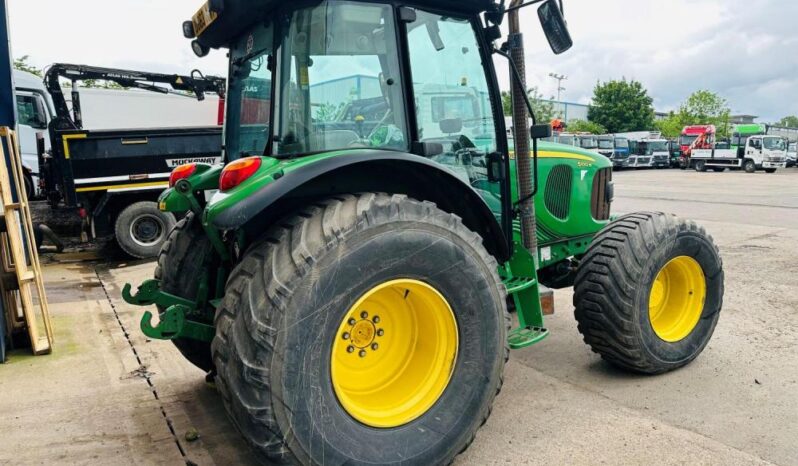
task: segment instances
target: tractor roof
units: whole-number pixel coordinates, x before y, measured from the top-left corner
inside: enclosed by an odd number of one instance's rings
[[[244,31],[254,24],[265,19],[279,7],[287,4],[284,0],[224,0],[223,9],[212,23],[199,35],[198,40],[204,45],[214,48],[225,47]],[[409,0],[404,4],[440,11],[468,14],[477,14],[488,10],[497,4],[495,0]],[[321,3],[321,1],[307,3],[311,5]]]

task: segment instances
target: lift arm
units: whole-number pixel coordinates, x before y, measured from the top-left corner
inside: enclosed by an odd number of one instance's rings
[[[59,129],[82,129],[82,122],[77,81],[94,80],[101,80],[114,82],[125,88],[134,88],[166,94],[176,91],[193,92],[198,100],[204,100],[205,93],[212,92],[224,98],[226,86],[226,80],[220,77],[212,76],[204,76],[195,69],[190,76],[164,74],[79,65],[57,63],[52,65],[46,72],[44,83],[54,102]],[[69,79],[72,83],[72,104],[73,110],[71,116],[60,82],[60,78]],[[164,84],[170,87],[158,86]]]

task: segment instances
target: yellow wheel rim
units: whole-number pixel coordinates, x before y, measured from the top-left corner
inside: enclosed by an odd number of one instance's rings
[[[693,258],[686,256],[678,256],[667,263],[658,273],[650,291],[649,308],[649,315],[652,328],[659,338],[668,342],[677,342],[687,337],[693,330],[700,319],[703,310],[706,293],[706,280],[700,264]]]
[[[346,313],[336,333],[331,356],[331,377],[334,390],[342,406],[352,417],[369,426],[387,428],[403,425],[419,417],[429,410],[442,394],[450,381],[458,350],[458,328],[453,312],[447,301],[435,288],[421,281],[406,279],[399,279],[383,283],[366,292]]]

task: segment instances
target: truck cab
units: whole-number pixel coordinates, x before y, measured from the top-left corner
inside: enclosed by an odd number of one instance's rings
[[[608,158],[612,158],[614,151],[614,138],[610,135],[601,135],[596,138],[598,144],[597,151]]]
[[[597,137],[594,135],[580,135],[578,138],[578,147],[587,150],[597,152],[599,147]]]
[[[627,167],[629,162],[630,146],[629,138],[616,136],[614,138],[614,148],[612,158],[613,168],[623,168]]]
[[[25,178],[25,188],[29,199],[37,196],[40,192],[39,183],[40,169],[37,146],[37,133],[42,133],[45,149],[50,150],[50,142],[47,130],[49,122],[54,118],[53,103],[43,83],[42,78],[31,73],[15,70],[14,77],[17,105],[19,142]]]
[[[556,138],[555,142],[566,145],[572,146],[579,147],[580,143],[579,137],[575,135],[570,133],[560,133]]]
[[[630,141],[630,151],[628,167],[633,168],[667,168],[670,163],[669,159],[670,157],[668,141],[664,139],[645,139]]]
[[[782,137],[762,135],[749,137],[745,146],[744,158],[753,160],[757,169],[762,169],[766,171],[775,170],[779,168],[786,168],[787,148],[785,141]]]

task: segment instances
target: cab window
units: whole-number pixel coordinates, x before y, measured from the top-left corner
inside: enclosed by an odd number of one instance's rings
[[[277,154],[299,154],[350,148],[381,148],[407,151],[409,147],[405,129],[404,105],[393,11],[389,5],[338,1],[321,3],[315,7],[300,9],[293,13],[286,37],[282,39],[280,58],[281,113],[274,141]]]
[[[16,95],[17,104],[18,124],[28,126],[35,129],[46,129],[48,120],[45,112],[45,108],[41,97],[34,95]]]

